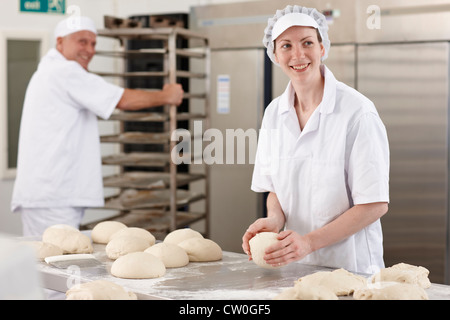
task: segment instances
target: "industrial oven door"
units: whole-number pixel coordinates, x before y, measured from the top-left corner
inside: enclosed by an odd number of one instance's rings
[[[430,270],[431,282],[444,283],[447,223],[448,169],[448,126],[449,46],[447,42],[430,42],[428,43],[408,43],[365,45],[358,46],[358,59],[357,78],[358,90],[374,102],[387,129],[391,155],[390,186],[390,200],[389,211],[382,219],[386,265],[402,262],[423,266]]]

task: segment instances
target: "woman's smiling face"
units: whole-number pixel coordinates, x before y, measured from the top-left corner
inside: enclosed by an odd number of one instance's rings
[[[324,46],[319,42],[317,30],[311,27],[293,26],[284,31],[275,41],[274,48],[274,53],[276,61],[288,77],[293,81],[307,81],[308,77],[320,73],[321,58],[325,52]]]

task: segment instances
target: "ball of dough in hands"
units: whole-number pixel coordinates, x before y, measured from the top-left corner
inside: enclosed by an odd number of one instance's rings
[[[188,228],[184,228],[182,229],[178,229],[173,231],[166,235],[163,242],[166,243],[178,244],[183,241],[187,239],[195,237],[196,238],[203,238],[203,235],[199,232],[195,230]]]
[[[164,275],[166,271],[164,264],[161,260],[151,254],[144,252],[133,252],[120,257],[114,261],[111,267],[111,274],[116,277],[130,279],[142,279],[155,278],[160,277]]]
[[[137,296],[132,292],[128,292],[121,286],[115,283],[109,281],[103,280],[96,280],[94,281],[75,285],[66,292],[66,300],[137,300]]]
[[[150,246],[149,241],[141,237],[132,236],[128,235],[121,235],[123,236],[118,236],[109,241],[105,248],[105,252],[110,259],[114,260],[129,253],[136,252],[144,251],[146,249]]]
[[[86,235],[82,233],[77,229],[68,225],[62,224],[58,224],[49,227],[45,230],[42,236],[42,242],[50,243],[59,247],[62,249],[64,254],[87,253],[93,253],[93,247],[90,238]]]
[[[278,243],[279,241],[277,238],[278,233],[270,232],[262,232],[255,235],[249,242],[252,259],[254,263],[261,267],[265,268],[270,269],[278,268],[280,266],[274,266],[266,263],[264,259],[266,249],[274,244]]]
[[[152,254],[161,260],[164,264],[166,268],[172,268],[183,267],[189,263],[189,257],[185,250],[179,246],[171,243],[160,242],[144,250],[146,252]]]
[[[95,225],[91,232],[91,237],[93,242],[102,244],[106,244],[109,242],[111,235],[120,230],[128,227],[124,224],[120,222],[116,221],[102,221]]]
[[[195,237],[184,240],[177,245],[185,250],[189,257],[189,261],[195,262],[199,262],[216,261],[222,259],[222,250],[218,244],[213,241],[209,239]]]

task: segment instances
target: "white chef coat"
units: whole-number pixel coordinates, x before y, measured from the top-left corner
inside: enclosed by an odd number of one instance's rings
[[[97,116],[105,119],[110,116],[122,96],[124,89],[107,82],[99,76],[84,70],[78,62],[68,60],[55,49],[51,49],[40,61],[37,71],[33,74],[26,92],[20,128],[17,173],[11,205],[13,211],[19,208],[70,207],[95,207],[104,205],[101,165],[101,158]]]
[[[321,66],[321,71],[325,78],[323,99],[301,131],[294,107],[295,92],[290,82],[284,93],[270,103],[265,112],[259,138],[251,189],[257,192],[275,192],[286,217],[285,229],[293,230],[304,235],[327,224],[354,205],[377,202],[389,202],[389,148],[386,130],[372,102],[354,89],[336,80],[331,71],[325,66]],[[345,269],[356,272],[371,273],[384,267],[381,224],[378,220],[354,235],[333,245],[315,251],[300,261],[301,263]]]

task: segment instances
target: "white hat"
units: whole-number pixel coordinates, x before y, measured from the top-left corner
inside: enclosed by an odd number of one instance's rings
[[[293,26],[307,26],[316,28],[321,36],[323,45],[325,49],[325,53],[321,60],[323,61],[327,58],[330,47],[330,41],[328,37],[328,24],[325,16],[313,8],[308,8],[295,5],[296,6],[287,6],[285,9],[277,11],[273,18],[268,18],[268,24],[264,31],[263,43],[267,50],[267,54],[274,64],[279,65],[275,60],[274,53],[274,40],[287,29]]]
[[[64,37],[72,33],[85,30],[90,31],[97,34],[97,30],[96,29],[95,24],[92,19],[82,16],[71,16],[59,22],[56,27],[54,32],[55,38]]]

